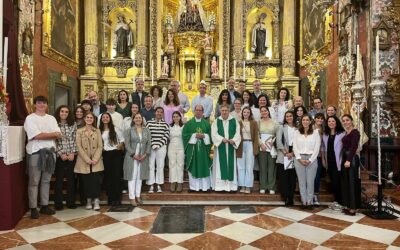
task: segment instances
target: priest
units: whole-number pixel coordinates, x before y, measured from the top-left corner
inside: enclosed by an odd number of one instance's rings
[[[229,106],[223,104],[220,108],[221,116],[212,124],[211,133],[214,146],[214,155],[212,175],[212,188],[216,191],[237,191],[238,186],[237,181],[237,165],[236,150],[241,142],[240,127],[236,119],[232,116],[230,114]]]
[[[196,105],[194,111],[194,117],[186,123],[183,129],[182,134],[185,151],[185,164],[189,177],[189,192],[194,191],[208,191],[211,186],[210,171],[211,173],[212,162],[210,157],[211,141],[211,130],[210,125],[203,117],[204,109],[202,105]]]

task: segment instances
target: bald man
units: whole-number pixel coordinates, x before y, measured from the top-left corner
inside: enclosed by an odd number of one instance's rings
[[[93,90],[89,92],[88,97],[92,105],[92,110],[94,114],[94,115],[98,116],[108,110],[105,104],[100,102],[98,94],[96,91]]]

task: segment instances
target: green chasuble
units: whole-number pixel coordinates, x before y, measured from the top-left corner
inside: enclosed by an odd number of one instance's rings
[[[191,174],[195,178],[204,178],[210,176],[210,169],[212,165],[210,154],[211,144],[205,145],[203,139],[198,139],[196,144],[189,144],[191,136],[195,133],[199,133],[208,134],[211,143],[211,126],[207,121],[203,119],[198,123],[194,117],[190,121],[185,124],[182,133],[183,141],[185,149],[185,167]]]
[[[221,178],[222,180],[226,180],[233,181],[234,179],[234,166],[235,162],[234,155],[235,150],[232,144],[221,143],[218,147],[218,151],[219,163],[221,174]],[[236,131],[236,120],[234,119],[230,119],[229,122],[228,132],[228,136],[226,136],[224,131],[223,122],[221,119],[218,119],[217,122],[218,135],[225,137],[224,138],[232,139],[235,135]],[[228,150],[228,158],[226,153]]]

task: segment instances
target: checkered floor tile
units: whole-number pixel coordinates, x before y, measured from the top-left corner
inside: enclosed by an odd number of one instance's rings
[[[296,207],[294,208],[266,206],[254,206],[255,213],[234,213],[228,206],[204,206],[204,233],[180,233],[174,234],[168,233],[152,234],[151,231],[159,213],[162,213],[159,206],[143,206],[128,213],[124,212],[107,212],[107,207],[103,207],[100,212],[88,211],[81,207],[77,209],[58,212],[53,216],[42,216],[37,220],[31,220],[28,215],[19,222],[15,230],[0,232],[0,249],[32,250],[37,249],[88,249],[95,250],[118,249],[166,249],[170,250],[199,249],[236,249],[245,250],[268,249],[350,249],[355,246],[359,249],[400,249],[400,220],[388,221],[370,219],[362,214],[352,217],[325,208],[303,211]]]

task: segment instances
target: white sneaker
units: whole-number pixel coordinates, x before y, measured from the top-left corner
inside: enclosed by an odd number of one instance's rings
[[[269,190],[269,194],[274,195],[275,193],[275,191],[273,190]]]
[[[93,209],[97,211],[100,210],[100,205],[99,204],[100,202],[98,198],[96,198],[94,202],[94,206]]]
[[[245,191],[245,188],[243,187],[241,187],[239,192],[242,193],[246,192]]]
[[[314,205],[319,206],[320,204],[318,198],[317,194],[316,196],[315,194],[313,198],[313,203]]]
[[[265,194],[265,190],[263,189],[262,188],[259,192],[261,193],[259,194]]]
[[[154,187],[155,186],[151,185],[149,190],[148,193],[154,193]]]
[[[247,187],[246,189],[245,187],[244,193],[249,194],[251,193],[251,191],[249,187]]]
[[[162,190],[160,185],[157,185],[157,193],[162,193]]]
[[[87,200],[86,208],[87,210],[91,210],[92,208],[92,201],[89,197]]]

